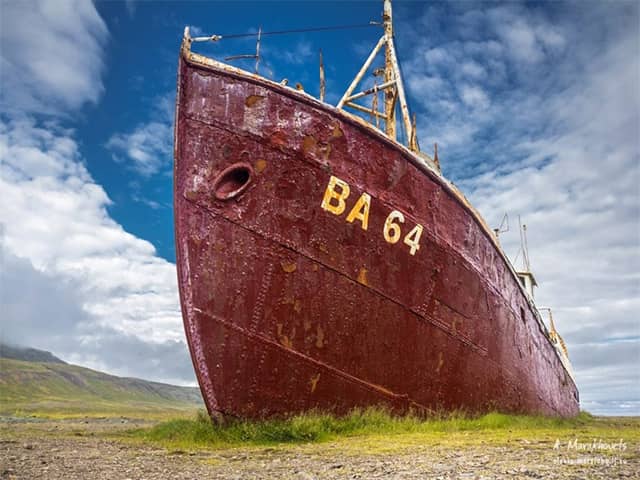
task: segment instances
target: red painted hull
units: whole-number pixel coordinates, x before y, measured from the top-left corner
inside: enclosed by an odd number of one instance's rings
[[[178,277],[185,329],[196,372],[209,413],[255,418],[319,409],[343,413],[355,407],[382,405],[403,413],[409,409],[524,412],[569,416],[578,414],[577,390],[513,273],[480,218],[444,179],[420,165],[417,157],[353,117],[294,90],[185,52],[180,58],[175,141],[175,216]],[[383,238],[384,221],[393,209],[405,216],[404,230],[421,223],[425,228],[414,256],[403,241],[390,244]],[[351,188],[346,211],[339,216],[320,207],[331,175],[346,181]],[[349,223],[344,218],[364,191],[372,197],[367,231],[358,220]],[[241,185],[246,185],[233,199],[220,200]],[[233,164],[238,170],[223,174]]]

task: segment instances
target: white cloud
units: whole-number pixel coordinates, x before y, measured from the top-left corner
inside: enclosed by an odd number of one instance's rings
[[[433,99],[447,96],[449,86],[447,84],[443,79],[437,76],[417,75],[413,75],[408,77],[409,86],[412,90],[421,92]]]
[[[484,79],[487,75],[486,69],[478,63],[474,61],[465,61],[460,67],[461,73],[465,75],[474,79]]]
[[[137,125],[130,133],[114,133],[104,146],[113,152],[112,158],[117,162],[125,164],[129,168],[140,173],[144,178],[166,170],[170,165],[172,152],[173,130],[172,122],[175,94],[172,92],[161,97],[155,98],[151,112],[152,120]]]
[[[506,49],[505,45],[495,40],[486,40],[484,41],[468,41],[463,44],[463,49],[467,55],[475,56],[484,55],[489,58],[501,58],[503,55]]]
[[[498,34],[509,49],[507,50],[516,60],[528,63],[537,63],[543,59],[544,53],[534,31],[527,23],[524,19],[518,19],[514,21],[507,20],[500,16],[495,20],[498,27]]]
[[[282,52],[281,53],[281,58],[287,63],[296,65],[300,65],[306,62],[311,59],[314,55],[311,44],[306,41],[301,41],[296,43],[293,49],[288,49]]]
[[[439,64],[448,64],[452,61],[449,52],[443,48],[433,48],[428,50],[424,54],[424,59],[427,63],[436,65]]]
[[[1,339],[53,350],[65,359],[119,374],[192,383],[193,373],[184,339],[177,293],[175,266],[157,255],[152,244],[129,233],[110,217],[108,210],[111,201],[102,186],[95,183],[80,153],[74,131],[65,127],[86,102],[97,102],[103,89],[100,76],[104,60],[103,45],[108,36],[105,25],[90,2],[8,2],[2,7],[2,98],[4,114],[0,121],[0,253],[2,260],[0,309],[3,313],[0,333]],[[157,126],[152,122],[123,137],[131,146],[130,151],[141,167],[153,172],[157,165],[145,155],[164,153],[171,140],[169,99],[160,99],[156,112],[162,120]],[[150,148],[148,136],[160,144]]]
[[[3,287],[0,291],[0,303],[3,319],[0,329],[0,340],[54,351],[66,361],[122,375],[156,379],[173,383],[194,384],[193,369],[188,359],[187,348],[183,339],[152,341],[142,338],[136,332],[124,333],[110,326],[101,326],[100,321],[82,306],[86,301],[83,284],[72,276],[34,268],[30,261],[16,256],[9,252],[0,243],[0,258],[3,266],[0,277]]]
[[[158,257],[152,244],[128,233],[108,215],[107,208],[110,201],[104,190],[95,183],[83,165],[73,138],[51,129],[45,130],[30,122],[3,123],[0,127],[0,151],[2,160],[0,186],[5,207],[0,210],[4,247],[9,255],[28,260],[35,270],[49,277],[73,285],[76,310],[82,312],[78,317],[77,329],[68,333],[78,341],[72,354],[86,363],[96,354],[86,346],[102,342],[102,335],[106,332],[112,337],[118,335],[151,345],[183,341],[174,265]],[[104,352],[103,365],[109,367],[109,360],[120,354]],[[59,300],[35,297],[31,300],[37,303]],[[9,318],[9,322],[24,323],[24,317]],[[137,366],[133,365],[130,370],[119,373],[135,374]],[[11,282],[22,282],[23,278],[14,278]],[[52,323],[66,321],[56,317]],[[186,347],[183,358],[187,362]]]
[[[114,159],[119,162],[126,164],[144,176],[149,176],[158,172],[168,164],[172,150],[172,127],[170,123],[152,121],[148,123],[138,125],[131,133],[118,133],[113,135],[106,144],[107,148],[115,152]],[[126,155],[125,159],[117,154]]]
[[[75,109],[87,102],[96,103],[103,90],[101,75],[103,68],[102,48],[108,36],[107,28],[92,3],[80,0],[50,0],[37,2],[27,1],[3,2],[0,18],[0,67],[2,82],[0,90],[0,104],[5,112],[27,112],[50,113],[65,109]]]
[[[506,47],[505,51],[513,60],[527,64],[535,64],[543,61],[548,53],[562,50],[565,45],[566,41],[560,30],[539,17],[527,13],[516,7],[508,6],[492,9],[487,15],[491,26],[495,31],[498,37]]]
[[[566,45],[566,40],[559,30],[547,24],[538,24],[535,28],[535,34],[537,39],[545,46],[547,50],[562,50]]]
[[[466,105],[472,108],[476,109],[483,109],[488,107],[490,102],[488,97],[486,93],[480,88],[476,86],[462,85],[459,93],[462,100]]]

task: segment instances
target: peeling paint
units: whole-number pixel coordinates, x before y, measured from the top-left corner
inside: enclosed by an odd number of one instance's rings
[[[260,174],[264,171],[267,166],[267,161],[264,159],[258,159],[255,163],[255,170],[256,174]]]
[[[302,149],[305,154],[307,154],[311,152],[315,152],[315,150],[317,146],[317,140],[314,136],[308,135],[303,138]]]
[[[366,286],[368,285],[367,276],[367,269],[363,267],[359,269],[359,272],[357,278],[358,283],[359,283]]]
[[[324,339],[324,332],[321,326],[319,324],[317,327],[316,337],[316,341],[315,344],[317,348],[323,348],[325,344]]]
[[[264,100],[264,96],[260,95],[251,95],[247,97],[245,101],[245,105],[248,107],[253,107],[255,104]]]
[[[296,263],[287,260],[283,260],[280,262],[282,270],[287,273],[292,273],[296,271],[297,267]]]

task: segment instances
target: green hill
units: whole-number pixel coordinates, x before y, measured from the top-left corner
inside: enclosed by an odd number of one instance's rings
[[[9,345],[4,343],[0,343],[0,358],[4,358],[34,362],[41,362],[67,364],[50,352],[32,348]]]
[[[191,411],[204,407],[198,388],[183,387],[131,378],[118,377],[75,365],[55,362],[26,361],[0,357],[0,415],[34,414],[71,416],[76,415],[124,415],[136,417],[175,415],[181,411]]]

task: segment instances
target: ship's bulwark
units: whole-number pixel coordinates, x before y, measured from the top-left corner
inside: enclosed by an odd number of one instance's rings
[[[253,76],[238,74],[213,63],[207,66],[180,56],[176,127],[175,204],[177,260],[184,322],[193,361],[209,412],[254,418],[319,409],[342,413],[354,408],[380,404],[398,411],[463,410],[475,412],[494,410],[568,416],[578,414],[577,390],[534,315],[514,276],[474,215],[437,175],[428,174],[410,161],[410,154],[349,117],[302,94]],[[393,221],[402,232],[394,244],[395,227],[385,223],[394,209],[402,214],[405,222]],[[415,236],[406,238],[417,225],[424,227],[416,250]]]

